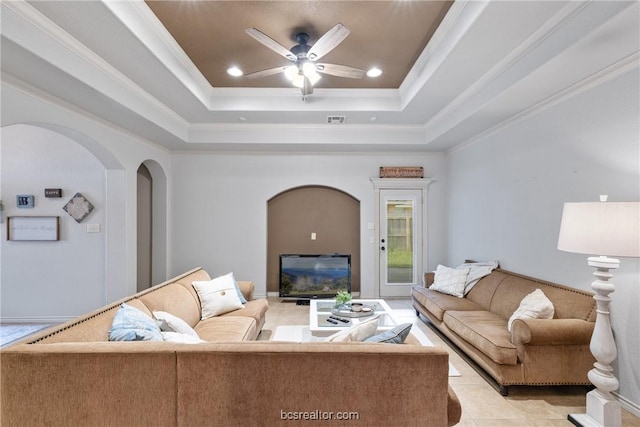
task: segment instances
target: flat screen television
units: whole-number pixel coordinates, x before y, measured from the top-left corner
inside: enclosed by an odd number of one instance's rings
[[[334,298],[339,290],[345,290],[351,293],[351,254],[281,254],[279,262],[279,294],[280,298],[304,299]]]

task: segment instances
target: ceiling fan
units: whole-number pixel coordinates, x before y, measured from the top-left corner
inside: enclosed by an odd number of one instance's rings
[[[296,35],[296,40],[298,44],[288,49],[256,28],[252,28],[245,30],[249,35],[273,51],[291,61],[292,65],[278,67],[247,74],[246,78],[258,78],[283,72],[293,85],[301,89],[303,97],[313,93],[313,85],[322,77],[317,73],[322,73],[339,77],[359,79],[364,76],[365,71],[360,69],[349,66],[316,62],[336,47],[350,34],[350,30],[340,23],[338,23],[328,31],[312,46],[308,45],[309,33],[301,32]]]

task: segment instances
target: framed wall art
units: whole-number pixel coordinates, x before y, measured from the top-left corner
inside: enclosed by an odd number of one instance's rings
[[[81,193],[76,193],[73,197],[63,208],[76,222],[80,223],[90,214],[94,207]]]
[[[33,208],[34,206],[34,196],[32,195],[26,195],[22,194],[20,195],[16,195],[16,206],[19,208]]]
[[[13,216],[7,218],[7,240],[16,241],[55,241],[59,240],[59,216]]]

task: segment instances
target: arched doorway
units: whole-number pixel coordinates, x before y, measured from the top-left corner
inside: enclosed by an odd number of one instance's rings
[[[152,211],[152,199],[153,179],[147,167],[142,163],[137,170],[137,277],[137,291],[139,292],[153,285],[152,278],[152,247],[153,243],[152,234],[152,226],[153,222]]]
[[[360,292],[360,201],[338,189],[322,186],[304,186],[290,189],[276,195],[267,202],[267,292],[278,293],[279,254],[309,254],[340,253],[351,254],[351,283],[353,292]]]
[[[167,199],[166,176],[161,166],[156,161],[148,160],[139,165],[137,172],[137,292],[160,283],[167,279],[167,217],[166,213]]]

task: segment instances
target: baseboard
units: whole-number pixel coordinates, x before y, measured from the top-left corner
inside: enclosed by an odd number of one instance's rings
[[[636,417],[640,418],[640,406],[615,392],[612,393],[618,401],[621,407]]]
[[[12,317],[2,316],[0,319],[0,323],[5,324],[27,323],[40,324],[45,324],[50,323],[54,324],[63,323],[77,318],[77,316],[53,316],[31,317]]]

